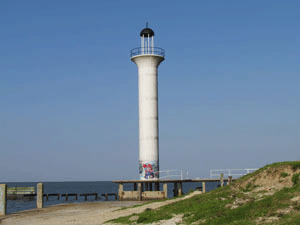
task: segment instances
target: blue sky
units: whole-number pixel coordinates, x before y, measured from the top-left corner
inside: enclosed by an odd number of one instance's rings
[[[276,161],[299,160],[300,63],[300,27],[300,1],[123,1],[119,0],[105,1],[88,0],[82,1],[21,1],[1,0],[0,8],[0,182],[15,181],[90,181],[138,178],[138,109],[137,68],[130,60],[129,50],[140,46],[139,33],[147,21],[155,33],[155,45],[166,50],[166,60],[159,66],[159,117],[160,139],[160,169],[188,170],[191,177],[209,177],[209,169],[228,168],[256,168]]]

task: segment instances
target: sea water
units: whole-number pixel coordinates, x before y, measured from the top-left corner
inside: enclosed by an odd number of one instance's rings
[[[44,182],[44,194],[58,193],[60,194],[75,193],[79,194],[86,193],[98,193],[98,196],[102,198],[96,201],[105,201],[105,198],[101,196],[104,193],[118,193],[118,184],[114,183],[110,181],[98,181],[94,182]],[[36,208],[36,200],[21,199],[17,200],[7,200],[7,212],[8,214],[17,212]],[[77,201],[74,196],[70,196],[67,202],[63,196],[58,201],[56,196],[54,196],[49,198],[48,202],[44,196],[44,206],[46,207],[52,205],[67,203],[76,203],[85,202],[84,196],[79,196]],[[8,187],[35,187],[36,189],[37,184],[36,182],[10,182],[6,183]],[[201,187],[203,183],[183,183],[183,193],[186,193],[191,190],[195,190],[197,187]],[[213,182],[206,182],[206,192],[216,188],[219,183]],[[168,198],[173,197],[173,190],[174,188],[173,183],[168,183]],[[133,190],[133,184],[124,184],[124,191],[129,190]],[[95,201],[95,196],[88,196],[88,201]],[[115,196],[111,196],[108,200],[115,201]],[[161,190],[163,185],[160,185]]]

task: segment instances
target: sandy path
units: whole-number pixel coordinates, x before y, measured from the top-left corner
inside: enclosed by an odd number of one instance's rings
[[[183,199],[189,198],[197,194],[199,194],[202,192],[195,192],[190,195],[185,197],[161,202],[156,202],[148,204],[138,207],[126,209],[115,211],[123,207],[128,207],[137,204],[144,203],[142,202],[131,202],[127,201],[87,203],[75,204],[61,205],[49,207],[39,210],[26,211],[19,213],[10,215],[0,218],[0,224],[3,225],[97,225],[102,224],[106,221],[120,217],[142,212],[147,208],[155,209],[165,205],[179,201]]]

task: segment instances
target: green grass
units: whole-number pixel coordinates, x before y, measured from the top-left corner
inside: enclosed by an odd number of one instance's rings
[[[135,208],[146,205],[152,203],[156,202],[160,202],[165,201],[170,199],[163,199],[161,200],[153,200],[145,202],[141,204],[137,204],[132,206],[127,207],[123,207],[119,209],[118,209],[114,211],[118,211],[125,210],[131,208]]]
[[[200,220],[204,222],[200,224],[237,224],[242,225],[255,224],[258,217],[267,217],[276,216],[280,218],[280,220],[271,224],[299,224],[300,218],[300,203],[290,201],[290,199],[296,196],[299,196],[300,190],[300,182],[298,182],[300,174],[298,174],[293,176],[295,186],[288,188],[284,188],[271,196],[265,196],[258,200],[253,197],[251,197],[245,193],[252,190],[256,187],[250,181],[244,190],[233,189],[229,186],[217,189],[204,194],[197,195],[188,199],[161,207],[159,209],[146,211],[139,214],[134,214],[139,217],[137,221],[131,221],[128,219],[134,215],[123,217],[111,221],[117,223],[129,224],[136,223],[151,223],[163,220],[171,219],[175,215],[184,214],[183,220],[184,224],[190,224]],[[262,171],[271,168],[286,166],[291,166],[295,170],[299,168],[300,162],[282,162],[268,165],[253,173],[257,174]],[[230,208],[236,199],[247,199],[246,203],[234,209]],[[278,213],[278,209],[284,209],[291,206],[293,207],[293,212],[287,215]],[[254,174],[249,174],[238,180],[235,182],[245,181],[246,177],[250,178]]]
[[[281,177],[285,178],[285,177],[289,176],[289,174],[285,172],[282,172],[281,175]]]
[[[251,182],[249,182],[249,184],[248,182],[246,186],[243,190],[242,188],[243,192],[247,192],[251,191],[257,187],[259,186],[257,185],[255,185]]]
[[[167,205],[156,210],[145,211],[145,212],[138,214],[139,218],[136,222],[139,223],[150,223],[162,220],[171,219],[174,214],[184,214],[184,222],[188,224],[195,222],[201,219],[206,219],[205,224],[255,224],[255,220],[259,217],[280,216],[282,220],[280,224],[283,224],[291,218],[278,214],[277,210],[289,207],[291,203],[288,201],[300,191],[299,183],[291,188],[285,188],[271,196],[268,196],[259,201],[249,200],[251,201],[235,209],[225,208],[226,205],[233,202],[236,197],[241,198],[246,197],[242,194],[237,192],[233,192],[229,187],[225,187],[222,189],[215,190],[202,195],[198,195],[180,202]],[[129,224],[134,223],[128,219],[133,215],[123,217],[115,220],[113,222]],[[299,217],[299,213],[294,216],[295,220]],[[220,200],[221,197],[227,200]],[[235,195],[235,197],[231,196]]]
[[[299,181],[300,174],[299,173],[295,173],[297,174],[294,174],[292,178],[292,182],[293,182],[295,186]]]

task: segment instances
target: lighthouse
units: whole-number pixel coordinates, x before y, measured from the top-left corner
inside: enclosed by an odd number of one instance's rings
[[[141,180],[155,179],[159,179],[159,137],[158,114],[158,67],[165,57],[165,51],[162,49],[154,46],[154,31],[148,27],[148,22],[146,26],[140,33],[141,46],[131,50],[131,60],[137,65],[138,71],[138,91],[139,113],[139,175]]]

